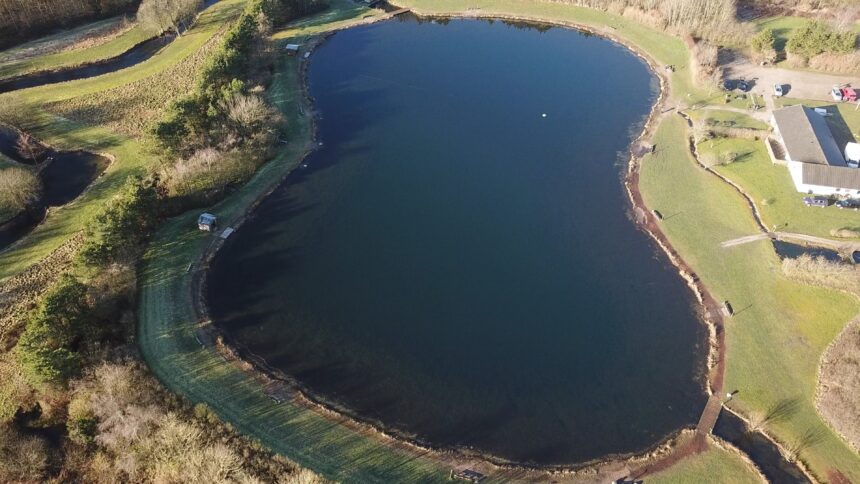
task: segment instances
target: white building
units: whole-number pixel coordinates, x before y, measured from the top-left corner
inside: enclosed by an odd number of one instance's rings
[[[797,190],[803,193],[828,196],[855,196],[860,195],[860,169],[849,167],[832,134],[824,118],[812,109],[801,105],[795,105],[775,110],[771,119],[777,143],[769,143],[769,149],[776,162],[784,160]]]

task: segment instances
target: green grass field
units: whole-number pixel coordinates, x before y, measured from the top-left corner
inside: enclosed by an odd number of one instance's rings
[[[841,210],[834,206],[825,208],[807,207],[801,202],[805,194],[797,193],[786,166],[772,165],[763,141],[725,138],[719,138],[698,144],[700,153],[734,152],[742,156],[739,160],[729,165],[714,167],[717,171],[743,187],[751,195],[759,210],[766,226],[772,229],[776,226],[781,231],[794,232],[829,237],[832,229],[860,227],[860,212]]]
[[[707,451],[687,458],[669,469],[656,474],[647,476],[644,480],[649,484],[686,484],[690,483],[707,484],[721,484],[725,483],[742,484],[759,484],[763,481],[758,472],[738,455],[712,444]]]
[[[105,43],[86,48],[63,51],[52,54],[7,62],[0,62],[0,79],[26,74],[31,72],[69,67],[110,58],[121,54],[137,44],[153,37],[140,28],[134,27],[129,30],[110,40]]]
[[[685,112],[695,121],[702,122],[709,120],[713,120],[723,127],[747,128],[748,129],[765,130],[769,129],[769,125],[762,121],[757,120],[749,115],[733,111],[714,109],[690,109]]]
[[[682,141],[686,128],[682,118],[673,116],[662,123],[657,134],[656,144],[667,148],[643,159],[640,182],[646,204],[664,214],[663,229],[676,249],[698,274],[717,300],[729,300],[736,310],[736,315],[728,322],[726,391],[740,391],[730,406],[748,415],[764,415],[783,402],[796,402],[796,411],[782,420],[769,423],[765,428],[785,444],[794,445],[808,435],[816,435],[817,442],[801,451],[801,457],[819,477],[825,478],[830,470],[838,469],[854,480],[860,479],[860,458],[823,421],[813,406],[819,358],[826,346],[860,308],[856,300],[844,294],[792,282],[782,277],[780,262],[769,242],[762,241],[726,249],[720,247],[720,242],[757,232],[751,213],[742,198],[730,187],[696,165]]]

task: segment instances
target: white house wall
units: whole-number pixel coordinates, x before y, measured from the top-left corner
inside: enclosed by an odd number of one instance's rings
[[[802,163],[793,161],[789,161],[788,166],[789,172],[797,191],[801,193],[825,196],[845,196],[858,197],[860,190],[849,190],[826,186],[812,185],[802,183]]]

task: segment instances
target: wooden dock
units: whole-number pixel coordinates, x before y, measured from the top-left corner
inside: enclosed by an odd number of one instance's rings
[[[714,393],[709,398],[696,427],[696,432],[701,435],[706,435],[712,432],[722,408],[722,394],[718,393]]]

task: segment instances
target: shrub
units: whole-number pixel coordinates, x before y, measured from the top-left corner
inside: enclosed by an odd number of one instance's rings
[[[87,264],[101,266],[124,259],[135,253],[157,222],[158,216],[157,203],[159,195],[159,181],[157,177],[138,177],[128,178],[125,184],[88,226],[85,232],[85,241],[80,253],[81,260]]]
[[[787,49],[790,53],[803,57],[807,59],[822,53],[845,54],[850,53],[855,49],[857,41],[857,34],[853,32],[835,32],[822,22],[811,22],[796,30],[788,42]]]
[[[12,166],[0,169],[0,224],[8,218],[36,203],[41,196],[41,183],[36,173],[30,168]]]
[[[834,237],[841,238],[856,238],[860,237],[860,231],[854,229],[844,228],[839,229],[835,229],[830,231],[830,235]]]
[[[693,71],[695,80],[703,85],[712,86],[716,86],[719,82],[721,75],[718,65],[718,50],[717,46],[701,41],[694,45],[691,51],[692,58],[691,67]]]
[[[0,481],[7,482],[40,482],[48,468],[48,446],[42,438],[26,435],[10,425],[0,425]]]

